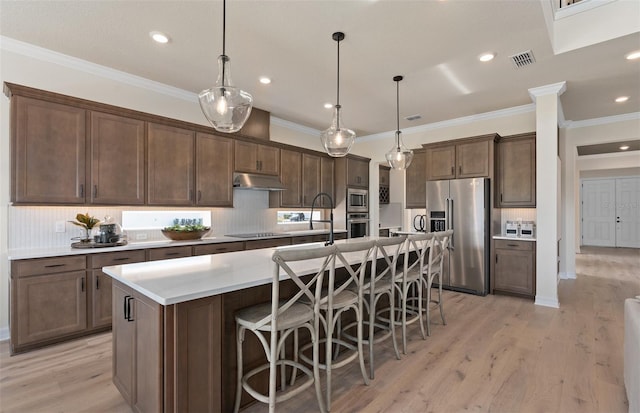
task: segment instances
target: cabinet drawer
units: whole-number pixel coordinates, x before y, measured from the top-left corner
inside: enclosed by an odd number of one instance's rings
[[[25,260],[20,260],[12,262],[12,277],[19,277],[35,275],[49,274],[82,270],[86,270],[87,266],[86,255],[77,255],[75,256],[69,256],[45,258]]]
[[[193,256],[215,254],[238,251],[244,251],[244,242],[233,242],[214,244],[203,245],[193,246]]]
[[[90,256],[91,262],[91,268],[100,268],[107,266],[119,265],[145,261],[145,254],[144,250],[136,250],[134,251],[125,251],[106,253],[95,254]]]
[[[179,247],[172,247],[166,248],[148,249],[148,261],[160,260],[167,259],[175,258],[188,257],[192,255],[192,250],[191,246],[183,246]]]
[[[292,244],[296,245],[299,244],[313,243],[320,242],[324,242],[328,240],[329,238],[329,234],[320,234],[316,235],[298,236],[292,238]]]
[[[279,238],[271,239],[257,240],[247,241],[245,244],[245,249],[248,250],[266,248],[276,247],[280,246],[291,245],[291,240],[290,236],[285,238]]]
[[[522,251],[533,251],[533,247],[534,243],[533,241],[503,240],[495,240],[495,248],[498,249],[521,250]]]

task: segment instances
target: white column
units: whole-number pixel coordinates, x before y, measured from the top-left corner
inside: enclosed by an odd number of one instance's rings
[[[577,167],[576,163],[577,153],[575,146],[567,135],[566,128],[561,133],[560,139],[562,163],[562,197],[561,201],[562,205],[562,229],[560,245],[560,266],[561,278],[572,279],[576,278],[575,256],[576,252],[576,222],[575,205],[580,203],[576,203],[576,193],[577,172]]]
[[[545,306],[559,308],[557,289],[558,279],[558,242],[560,238],[559,221],[559,179],[558,144],[558,115],[559,105],[558,98],[566,89],[566,82],[529,89],[529,93],[536,104],[536,205],[537,209],[536,254],[536,295],[535,304]]]

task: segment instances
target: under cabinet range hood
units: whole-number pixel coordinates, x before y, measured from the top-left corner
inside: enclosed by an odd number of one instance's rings
[[[236,173],[234,176],[233,187],[239,189],[261,190],[276,191],[283,191],[287,189],[280,180],[279,177],[270,175],[265,175],[242,173]]]

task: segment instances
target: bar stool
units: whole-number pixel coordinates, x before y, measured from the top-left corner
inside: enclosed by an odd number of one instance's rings
[[[369,348],[369,378],[374,380],[374,353],[373,348],[374,344],[392,338],[396,359],[401,360],[397,344],[394,319],[395,301],[394,286],[398,261],[406,236],[401,237],[379,238],[375,240],[376,247],[373,254],[370,274],[366,274],[363,286],[363,303],[369,317],[362,322],[369,329],[368,336],[363,341]],[[356,321],[341,327],[342,335],[353,342],[357,342],[357,338],[350,334],[349,330],[356,326]],[[377,308],[380,301],[385,295],[389,301],[389,306],[382,309]]]
[[[363,352],[363,284],[368,262],[371,258],[375,245],[373,240],[356,240],[343,243],[335,244],[336,252],[336,265],[342,264],[346,272],[346,277],[336,281],[335,272],[329,274],[328,288],[324,289],[319,308],[319,318],[327,336],[319,341],[324,342],[326,355],[324,364],[320,363],[320,369],[326,370],[326,408],[329,412],[331,407],[332,375],[332,369],[343,367],[358,358],[365,386],[369,384],[369,379],[366,373]],[[355,344],[341,338],[340,318],[349,311],[354,311],[357,330]],[[338,359],[341,349],[348,349],[347,355]],[[308,362],[308,358],[301,351],[300,358]],[[301,349],[308,350],[309,344]]]
[[[434,247],[430,249],[428,261],[429,262],[427,276],[425,277],[427,293],[427,303],[426,307],[427,315],[427,334],[431,336],[430,327],[430,312],[431,304],[435,304],[435,307],[439,308],[441,318],[444,326],[446,323],[443,307],[442,280],[444,257],[444,251],[448,248],[449,242],[453,234],[453,229],[441,232],[434,232]],[[432,297],[432,288],[433,280],[437,277],[438,286],[438,297],[436,301]]]
[[[426,341],[426,335],[423,314],[423,302],[422,289],[425,284],[425,275],[428,271],[428,264],[427,253],[432,249],[435,234],[431,233],[409,235],[405,243],[404,260],[404,264],[402,277],[397,277],[395,285],[397,293],[400,297],[400,312],[401,319],[399,323],[402,329],[403,353],[407,354],[407,338],[406,329],[407,325],[417,322],[419,323],[422,336]],[[415,252],[415,257],[413,260],[410,252]]]
[[[315,383],[316,394],[321,412],[325,411],[320,384],[319,363],[319,346],[318,341],[319,321],[318,317],[324,272],[329,270],[329,279],[333,278],[335,263],[335,246],[323,246],[310,248],[296,248],[274,251],[272,258],[274,265],[271,302],[260,304],[240,310],[235,316],[237,328],[237,382],[234,412],[239,411],[243,389],[258,401],[269,404],[269,412],[274,412],[276,403],[290,399]],[[301,328],[307,329],[310,333],[313,356],[311,361],[313,371],[299,361],[285,358],[285,342],[289,335]],[[262,345],[267,359],[266,363],[243,374],[242,347],[246,331],[254,333]],[[264,394],[253,388],[248,382],[251,377],[265,370],[269,370],[269,387],[268,394]],[[290,299],[281,297],[279,288],[281,269],[285,272],[298,288]],[[285,375],[286,366],[292,367],[294,371],[300,370],[308,378],[305,382],[287,390]],[[306,275],[304,279],[295,271],[295,261],[318,260],[319,269],[314,274]],[[281,393],[277,393],[277,367],[281,367]]]

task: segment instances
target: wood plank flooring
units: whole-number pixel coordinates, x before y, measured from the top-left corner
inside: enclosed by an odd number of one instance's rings
[[[332,412],[613,412],[628,412],[623,379],[623,300],[640,293],[640,250],[584,247],[577,257],[577,280],[561,280],[559,287],[560,310],[535,306],[532,301],[504,296],[479,297],[446,291],[445,302],[446,326],[441,325],[437,313],[432,316],[432,336],[423,342],[416,327],[410,328],[409,354],[396,361],[389,341],[376,347],[376,377],[369,386],[364,386],[356,363],[334,372]],[[111,382],[111,334],[107,333],[10,357],[7,342],[0,343],[0,412],[131,412]],[[278,411],[287,412],[317,411],[317,406],[313,389],[304,394],[278,406]],[[267,411],[265,404],[254,404],[245,411],[250,413]]]

